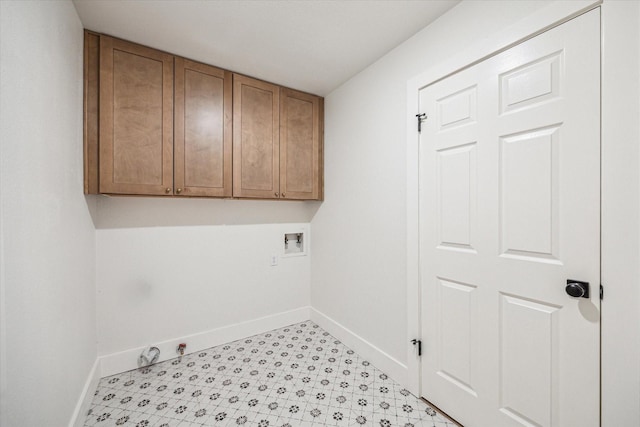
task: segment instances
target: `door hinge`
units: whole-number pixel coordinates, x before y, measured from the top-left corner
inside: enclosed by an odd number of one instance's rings
[[[599,289],[600,299],[601,300],[603,300],[604,294],[604,289],[602,284],[601,284]]]
[[[418,356],[420,356],[422,355],[422,345],[421,340],[416,339],[413,339],[410,341],[415,347],[417,344]]]
[[[427,116],[426,113],[421,113],[423,114],[416,114],[416,116],[418,124],[418,131],[420,134],[421,130],[421,127],[422,121],[426,120]]]

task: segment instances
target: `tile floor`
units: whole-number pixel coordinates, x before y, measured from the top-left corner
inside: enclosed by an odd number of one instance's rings
[[[84,427],[130,426],[169,427],[220,426],[294,427],[311,426],[415,426],[452,427],[456,426],[329,334],[312,322],[307,321],[157,364],[147,368],[130,371],[101,379]]]

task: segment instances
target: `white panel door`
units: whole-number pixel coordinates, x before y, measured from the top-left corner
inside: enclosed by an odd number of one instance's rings
[[[599,425],[600,144],[600,13],[598,8],[438,82],[420,90],[420,112],[427,114],[420,136],[420,208],[421,308],[423,351],[421,380],[423,396],[467,427],[526,426],[589,427]],[[590,298],[573,298],[564,291],[569,278],[591,283]]]

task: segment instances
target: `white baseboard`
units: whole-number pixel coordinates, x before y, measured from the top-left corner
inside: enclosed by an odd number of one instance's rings
[[[100,379],[100,360],[98,357],[93,365],[92,369],[91,369],[73,414],[69,423],[69,427],[80,427],[84,426],[87,414],[93,400],[94,394]]]
[[[384,372],[405,387],[407,386],[408,372],[407,366],[347,328],[319,311],[315,309],[311,308],[311,321],[316,323],[347,346],[365,358],[376,367]]]
[[[194,353],[212,347],[278,328],[310,319],[310,307],[308,306],[292,310],[203,332],[151,344],[161,350],[158,362],[176,358],[176,347],[181,343],[187,343],[187,353]],[[109,376],[138,368],[137,361],[140,354],[146,347],[138,347],[119,352],[106,355],[100,357],[100,377]]]

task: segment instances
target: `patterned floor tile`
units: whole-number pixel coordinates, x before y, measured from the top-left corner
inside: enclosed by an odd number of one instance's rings
[[[399,384],[312,322],[307,321],[139,369],[101,379],[85,422],[84,427],[110,427],[114,426],[159,427],[240,426],[263,427],[377,426],[386,427],[453,427],[457,426],[415,397]]]

